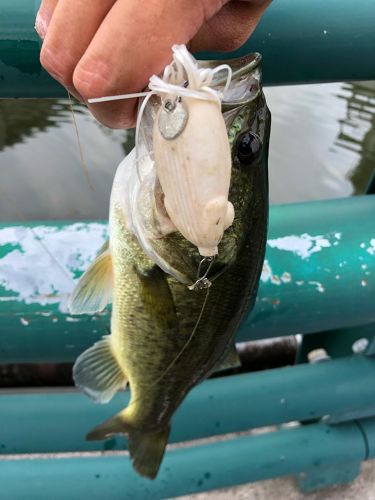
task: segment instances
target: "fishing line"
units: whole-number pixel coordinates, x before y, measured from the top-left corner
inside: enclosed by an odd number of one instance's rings
[[[194,285],[188,286],[188,289],[198,292],[204,289],[207,291],[199,314],[189,338],[176,356],[163,372],[149,387],[153,387],[161,381],[172,367],[176,364],[179,359],[186,350],[192,341],[195,335],[200,323],[208,301],[210,291],[211,281],[209,281],[207,277],[209,272],[210,271],[214,261],[214,257],[205,257],[200,261],[197,272],[196,281]],[[130,401],[126,408],[127,409],[144,398],[139,397]],[[204,271],[201,277],[201,273],[204,263],[208,263],[207,269]]]
[[[8,201],[12,205],[15,212],[20,219],[27,224],[26,229],[30,231],[35,241],[37,241],[43,249],[62,272],[74,285],[76,282],[68,271],[65,266],[63,266],[53,253],[48,249],[48,247],[40,237],[36,233],[32,227],[28,225],[28,220],[20,210],[15,202],[8,194],[0,184],[0,191],[3,195]],[[110,330],[98,314],[95,314],[95,316],[107,334],[110,334]],[[34,311],[37,312],[45,312],[43,311]]]
[[[205,296],[200,312],[193,329],[188,339],[184,345],[176,356],[160,376],[149,385],[149,387],[153,387],[159,383],[177,362],[188,347],[192,341],[196,333],[200,323],[206,307],[210,291],[207,287]],[[129,403],[124,410],[125,411],[136,403],[145,398],[140,396],[133,400],[131,399]],[[108,437],[112,434],[108,433]],[[100,427],[100,423],[98,427]],[[131,389],[130,394],[131,396]],[[113,433],[114,434],[118,433]]]
[[[33,228],[27,225],[26,229],[27,228],[31,233],[33,237],[40,245],[46,252],[50,257],[58,266],[65,276],[74,281],[72,277],[65,268],[58,260],[49,250],[48,248],[39,236],[35,232]],[[19,209],[15,202],[6,192],[0,184],[0,190],[5,197],[8,201],[13,206],[14,210],[19,218],[24,222],[28,224],[29,221]]]
[[[89,187],[92,191],[95,191],[95,187],[92,184],[90,179],[88,167],[83,154],[82,144],[81,143],[77,124],[74,111],[71,95],[68,90],[67,94],[68,94],[70,108],[72,116],[72,120],[75,130],[76,137],[81,163],[86,180]]]
[[[158,379],[151,385],[153,386],[160,382],[171,368],[175,365],[178,360],[182,355],[190,344],[194,337],[199,325],[205,309],[208,299],[210,290],[207,287],[206,293],[200,312],[197,320],[191,334],[185,344],[177,355],[174,359],[168,366]]]

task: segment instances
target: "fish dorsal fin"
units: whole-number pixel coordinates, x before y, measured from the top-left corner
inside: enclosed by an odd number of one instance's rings
[[[90,266],[82,276],[78,282],[70,298],[68,306],[71,314],[89,314],[101,311],[111,302],[113,277],[112,276],[112,261],[109,248],[104,244],[104,250]]]
[[[214,373],[241,367],[241,361],[236,349],[235,345],[232,345],[228,351],[227,352],[225,357],[214,367],[213,372]]]
[[[122,369],[114,356],[110,336],[104,336],[103,338],[88,349],[79,356],[76,361],[73,368],[73,378],[77,387],[96,402],[104,404],[110,401],[117,391],[126,387],[127,379]]]

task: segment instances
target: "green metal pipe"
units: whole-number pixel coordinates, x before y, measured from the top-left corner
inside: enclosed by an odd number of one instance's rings
[[[375,209],[375,194],[351,198],[285,205],[271,207],[269,233],[265,264],[261,279],[259,294],[254,311],[246,317],[238,332],[237,341],[355,327],[375,322],[375,228],[373,220]],[[94,257],[106,238],[106,225],[102,223],[66,223],[51,222],[6,225],[0,225],[0,363],[50,361],[73,361],[82,351],[107,332],[109,320],[107,315],[90,317],[85,316],[71,317],[66,312],[67,298],[74,285],[71,276],[78,276]]]
[[[286,475],[295,474],[318,467],[344,464],[350,462],[359,462],[367,457],[366,444],[360,428],[355,422],[331,427],[323,424],[315,424],[253,436],[249,436],[203,445],[171,450],[167,452],[156,480],[150,481],[135,474],[127,456],[108,456],[57,458],[42,459],[35,457],[31,459],[3,460],[0,465],[0,479],[2,491],[6,492],[8,500],[51,498],[58,500],[86,498],[93,500],[106,498],[126,500],[141,500],[170,498],[185,494],[193,493]]]
[[[359,413],[374,405],[375,397],[375,359],[360,356],[310,365],[308,364],[209,380],[195,388],[188,396],[173,418],[170,442],[179,442],[233,432],[243,431],[252,428],[275,425],[291,421],[306,421],[327,415],[336,416],[342,414]],[[83,438],[90,429],[119,411],[128,403],[128,393],[118,396],[107,405],[97,405],[81,394],[75,392],[24,394],[2,392],[1,397],[0,428],[0,454],[64,452],[124,449],[127,442],[119,436],[106,442],[88,442]]]
[[[273,337],[280,335],[307,333],[353,327],[375,322],[375,195],[286,205],[271,208],[265,267],[263,271],[258,299],[254,313],[247,316],[240,328],[237,336],[238,340]]]
[[[371,0],[362,0],[357,7],[349,0],[303,0],[285,0],[271,4],[250,40],[237,52],[229,54],[230,57],[254,51],[262,52],[264,59],[264,83],[273,85],[277,84],[364,79],[374,79],[375,37],[373,22],[375,15],[375,3]],[[39,3],[39,0],[2,0],[0,7],[0,97],[66,97],[66,91],[48,76],[39,63],[40,41],[34,29],[35,18]],[[219,55],[211,53],[202,56],[212,58]]]
[[[371,418],[362,419],[358,422],[365,438],[366,448],[366,459],[375,459],[375,419]]]

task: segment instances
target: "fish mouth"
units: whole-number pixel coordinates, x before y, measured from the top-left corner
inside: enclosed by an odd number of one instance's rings
[[[222,101],[222,112],[224,113],[247,105],[258,97],[261,91],[261,65],[262,55],[256,52],[244,56],[232,59],[214,60],[199,60],[198,65],[202,68],[215,68],[219,63],[228,65],[232,70],[232,78],[228,89],[224,94]],[[227,78],[227,74],[226,70],[217,72],[212,82],[212,87],[216,90],[223,91]]]

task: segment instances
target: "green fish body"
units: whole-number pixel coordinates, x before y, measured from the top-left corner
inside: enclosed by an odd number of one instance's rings
[[[195,282],[201,257],[197,249],[177,231],[153,240],[153,249],[175,272],[170,274],[163,271],[143,250],[138,240],[129,227],[129,208],[124,201],[123,191],[130,172],[134,170],[134,156],[130,155],[119,167],[112,190],[110,216],[110,242],[81,279],[71,299],[72,313],[94,312],[101,309],[112,300],[111,333],[81,355],[74,366],[74,378],[77,386],[98,402],[104,403],[110,400],[117,391],[130,385],[131,399],[126,409],[89,432],[88,439],[105,439],[116,433],[128,434],[129,450],[134,468],[142,475],[153,479],[158,471],[168,439],[171,417],[191,388],[206,378],[222,364],[233,349],[235,333],[245,313],[253,308],[265,251],[268,209],[268,185],[267,166],[270,117],[260,85],[259,55],[231,62],[239,78],[247,77],[253,87],[242,100],[223,102],[222,108],[227,126],[232,155],[232,167],[229,199],[234,207],[235,216],[233,224],[225,231],[219,246],[218,254],[207,275],[213,285],[208,289],[193,291],[187,285]],[[178,282],[175,275],[184,277]]]

